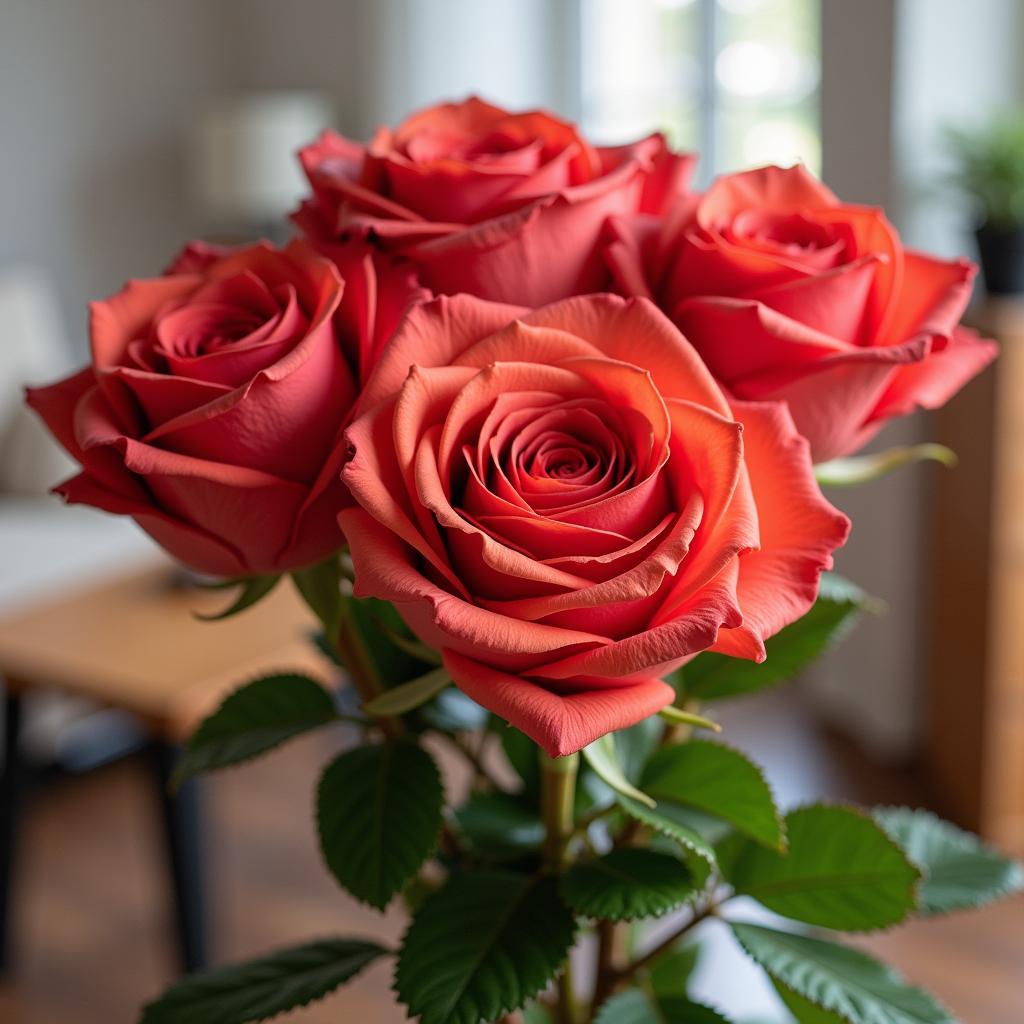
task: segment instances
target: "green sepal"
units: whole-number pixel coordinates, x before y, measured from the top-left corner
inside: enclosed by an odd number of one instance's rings
[[[669,705],[658,712],[659,717],[671,724],[686,725],[711,731],[719,734],[723,730],[720,724],[704,716],[691,712],[686,711],[673,705]]]
[[[435,697],[452,683],[451,676],[445,668],[437,668],[415,679],[387,690],[363,705],[363,711],[374,717],[399,715],[415,709]]]
[[[630,783],[619,760],[614,733],[608,733],[582,749],[583,756],[590,768],[610,787],[619,794],[650,808],[655,807],[655,801],[648,795]]]
[[[839,458],[815,465],[814,472],[819,485],[827,487],[845,487],[856,486],[876,480],[898,469],[923,461],[935,461],[947,468],[955,467],[958,461],[956,453],[946,446],[934,442],[907,446],[897,446],[875,453]]]
[[[193,613],[195,618],[205,622],[214,622],[223,620],[238,614],[254,605],[273,590],[281,578],[280,574],[261,574],[218,583],[214,585],[202,585],[207,589],[223,589],[238,585],[241,589],[235,600],[225,609],[216,613]]]

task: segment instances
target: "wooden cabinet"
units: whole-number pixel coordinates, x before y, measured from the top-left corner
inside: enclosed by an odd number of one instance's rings
[[[937,809],[1017,854],[1024,853],[1024,300],[989,300],[973,312],[971,326],[1002,343],[1000,359],[935,416],[935,437],[958,452],[960,464],[954,472],[934,474],[930,612],[927,625],[926,767]]]

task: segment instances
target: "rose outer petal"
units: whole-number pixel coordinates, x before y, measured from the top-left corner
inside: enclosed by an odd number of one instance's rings
[[[661,680],[654,678],[612,687],[559,695],[521,676],[513,676],[445,648],[443,652],[444,664],[458,687],[472,699],[518,728],[537,743],[552,757],[564,756],[578,751],[606,733],[633,725],[671,703],[675,695],[673,688]]]

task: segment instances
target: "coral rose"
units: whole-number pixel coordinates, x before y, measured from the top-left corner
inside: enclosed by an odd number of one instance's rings
[[[279,252],[265,243],[232,251],[194,243],[183,252],[163,278],[131,282],[113,298],[91,305],[91,365],[64,381],[28,392],[28,401],[83,470],[56,489],[68,500],[131,516],[178,560],[202,572],[228,576],[285,571],[314,563],[342,545],[336,512],[348,495],[340,481],[341,435],[357,396],[360,367],[367,369],[410,300],[421,295],[408,271],[389,266],[364,246],[348,247],[334,255],[347,272],[344,282],[334,264],[300,241]]]
[[[670,153],[658,134],[623,147],[601,148],[590,146],[572,126],[542,111],[513,114],[473,97],[461,103],[439,105],[414,114],[393,131],[382,127],[366,147],[328,131],[300,153],[314,195],[293,217],[309,238],[329,240],[367,232],[382,247],[416,263],[424,283],[439,293],[465,292],[489,299],[537,306],[575,294],[604,290],[611,282],[599,248],[602,226],[609,215],[661,210],[670,199],[685,192],[694,158]]]
[[[359,505],[340,514],[355,564],[357,593],[391,600],[417,636],[438,650],[457,685],[475,700],[517,726],[555,756],[571,753],[611,730],[630,725],[672,701],[673,689],[660,678],[705,648],[760,661],[765,639],[804,613],[816,597],[819,575],[846,536],[849,522],[823,499],[815,482],[807,448],[782,404],[728,401],[692,347],[662,313],[647,301],[596,295],[574,298],[531,312],[459,295],[415,307],[396,334],[367,385],[357,419],[346,433],[350,457],[343,475]]]
[[[681,202],[660,225],[643,216],[617,220],[607,255],[622,291],[653,298],[674,320],[730,394],[748,400],[785,399],[800,431],[810,440],[815,462],[850,453],[861,447],[889,420],[919,407],[937,408],[995,357],[996,345],[957,325],[969,298],[974,267],[966,261],[943,261],[906,248],[879,209],[842,203],[800,165],[789,169],[770,167],[720,177],[702,197]]]

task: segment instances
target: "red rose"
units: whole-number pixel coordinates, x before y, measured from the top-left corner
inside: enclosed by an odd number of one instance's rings
[[[660,677],[706,648],[761,661],[764,639],[804,613],[816,597],[819,574],[848,533],[848,521],[824,500],[815,482],[807,448],[781,403],[728,402],[691,346],[653,304],[593,294],[530,312],[466,297],[443,298],[414,309],[393,338],[365,389],[358,418],[346,433],[350,456],[343,475],[359,505],[340,514],[356,567],[356,593],[391,600],[421,640],[440,650],[455,683],[474,699],[519,727],[553,755],[569,754],[611,730],[630,725],[672,701],[673,691]]]
[[[438,105],[413,115],[396,129],[381,128],[367,147],[329,132],[299,154],[314,194],[293,217],[302,230],[311,238],[332,239],[370,232],[376,244],[416,263],[424,283],[439,293],[465,292],[494,300],[539,305],[575,294],[603,290],[611,281],[599,251],[600,232],[609,215],[660,210],[670,198],[685,192],[694,158],[669,153],[660,135],[618,148],[593,148],[569,125],[544,112],[513,114],[472,97],[462,103]]]
[[[407,272],[385,265],[364,246],[348,247],[335,255],[346,270],[344,283],[335,266],[299,241],[280,252],[265,244],[230,251],[200,243],[188,246],[163,278],[130,282],[120,293],[91,307],[92,365],[64,381],[28,392],[28,400],[60,442],[82,464],[82,472],[57,489],[68,500],[131,516],[176,558],[200,571],[225,576],[284,571],[313,563],[342,545],[336,512],[347,495],[338,475],[343,451],[338,442],[357,395],[357,374],[379,351],[379,336],[391,332],[416,289]]]
[[[643,217],[616,221],[607,254],[620,286],[628,294],[650,296],[670,315],[728,391],[741,399],[785,399],[800,432],[810,439],[815,462],[847,454],[864,445],[886,421],[919,407],[937,408],[995,357],[996,345],[957,325],[970,296],[974,267],[966,261],[946,262],[906,248],[879,209],[842,203],[800,165],[789,170],[771,167],[720,177],[703,196],[678,204],[660,226]]]

